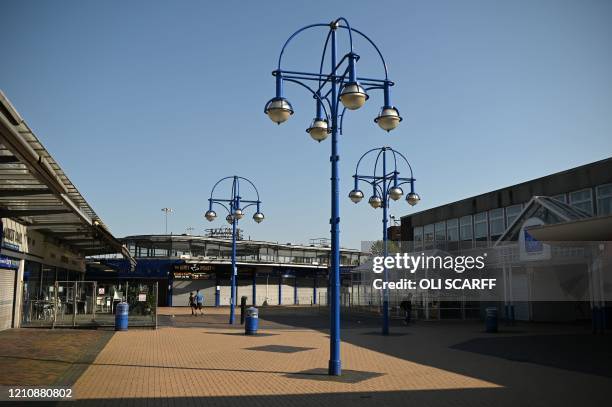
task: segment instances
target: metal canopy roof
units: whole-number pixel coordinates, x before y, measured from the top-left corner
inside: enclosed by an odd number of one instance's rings
[[[25,122],[12,106],[4,94],[0,91],[0,218],[13,218],[24,224],[30,229],[34,229],[86,256],[114,253],[120,253],[134,265],[135,261],[126,249],[111,233]]]
[[[495,246],[502,244],[506,241],[516,240],[518,237],[517,235],[524,221],[535,214],[541,208],[546,210],[555,217],[554,223],[570,222],[590,218],[591,216],[585,212],[569,205],[549,197],[541,196],[534,196],[526,205],[511,225],[509,225],[502,235],[498,239],[494,245]]]

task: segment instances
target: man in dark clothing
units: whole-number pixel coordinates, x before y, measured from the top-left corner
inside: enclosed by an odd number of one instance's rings
[[[189,305],[191,309],[191,314],[194,315],[195,315],[195,311],[196,307],[195,298],[193,294],[193,292],[191,292],[189,298]]]
[[[401,302],[399,307],[403,310],[405,317],[404,321],[405,325],[409,325],[411,320],[412,308],[412,303],[411,298],[408,297],[408,298]]]

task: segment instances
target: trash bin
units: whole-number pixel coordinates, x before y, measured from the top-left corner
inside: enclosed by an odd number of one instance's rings
[[[128,331],[128,318],[129,306],[127,302],[121,302],[116,305],[115,322],[115,331]]]
[[[258,309],[254,307],[251,307],[246,310],[246,314],[245,335],[256,335],[258,328]]]
[[[494,333],[498,331],[498,312],[496,307],[490,307],[486,308],[486,313],[485,322],[486,332],[490,333]]]

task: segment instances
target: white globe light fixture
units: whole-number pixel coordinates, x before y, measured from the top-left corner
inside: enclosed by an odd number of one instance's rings
[[[315,118],[308,129],[306,131],[314,140],[320,142],[326,139],[329,135],[330,131],[327,120],[320,118]]]
[[[357,189],[353,189],[349,194],[349,197],[352,202],[354,203],[358,203],[363,199],[364,195],[362,191]]]
[[[217,216],[216,212],[212,210],[208,210],[204,215],[206,219],[210,222],[212,222]]]
[[[399,112],[396,107],[390,106],[383,106],[378,116],[373,120],[378,124],[380,128],[388,132],[396,128],[402,120],[402,118],[399,114]]]
[[[403,190],[399,187],[391,187],[389,191],[389,196],[392,200],[396,201],[400,199],[401,198],[403,194]]]

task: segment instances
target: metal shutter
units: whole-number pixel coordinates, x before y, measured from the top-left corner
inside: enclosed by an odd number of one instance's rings
[[[214,281],[210,280],[174,280],[172,286],[172,306],[188,306],[189,295],[192,291],[195,294],[198,289],[201,291],[204,296],[204,306],[214,306],[215,300],[215,288]]]
[[[0,269],[0,330],[8,329],[12,327],[14,297],[15,277],[15,271],[13,270]]]

